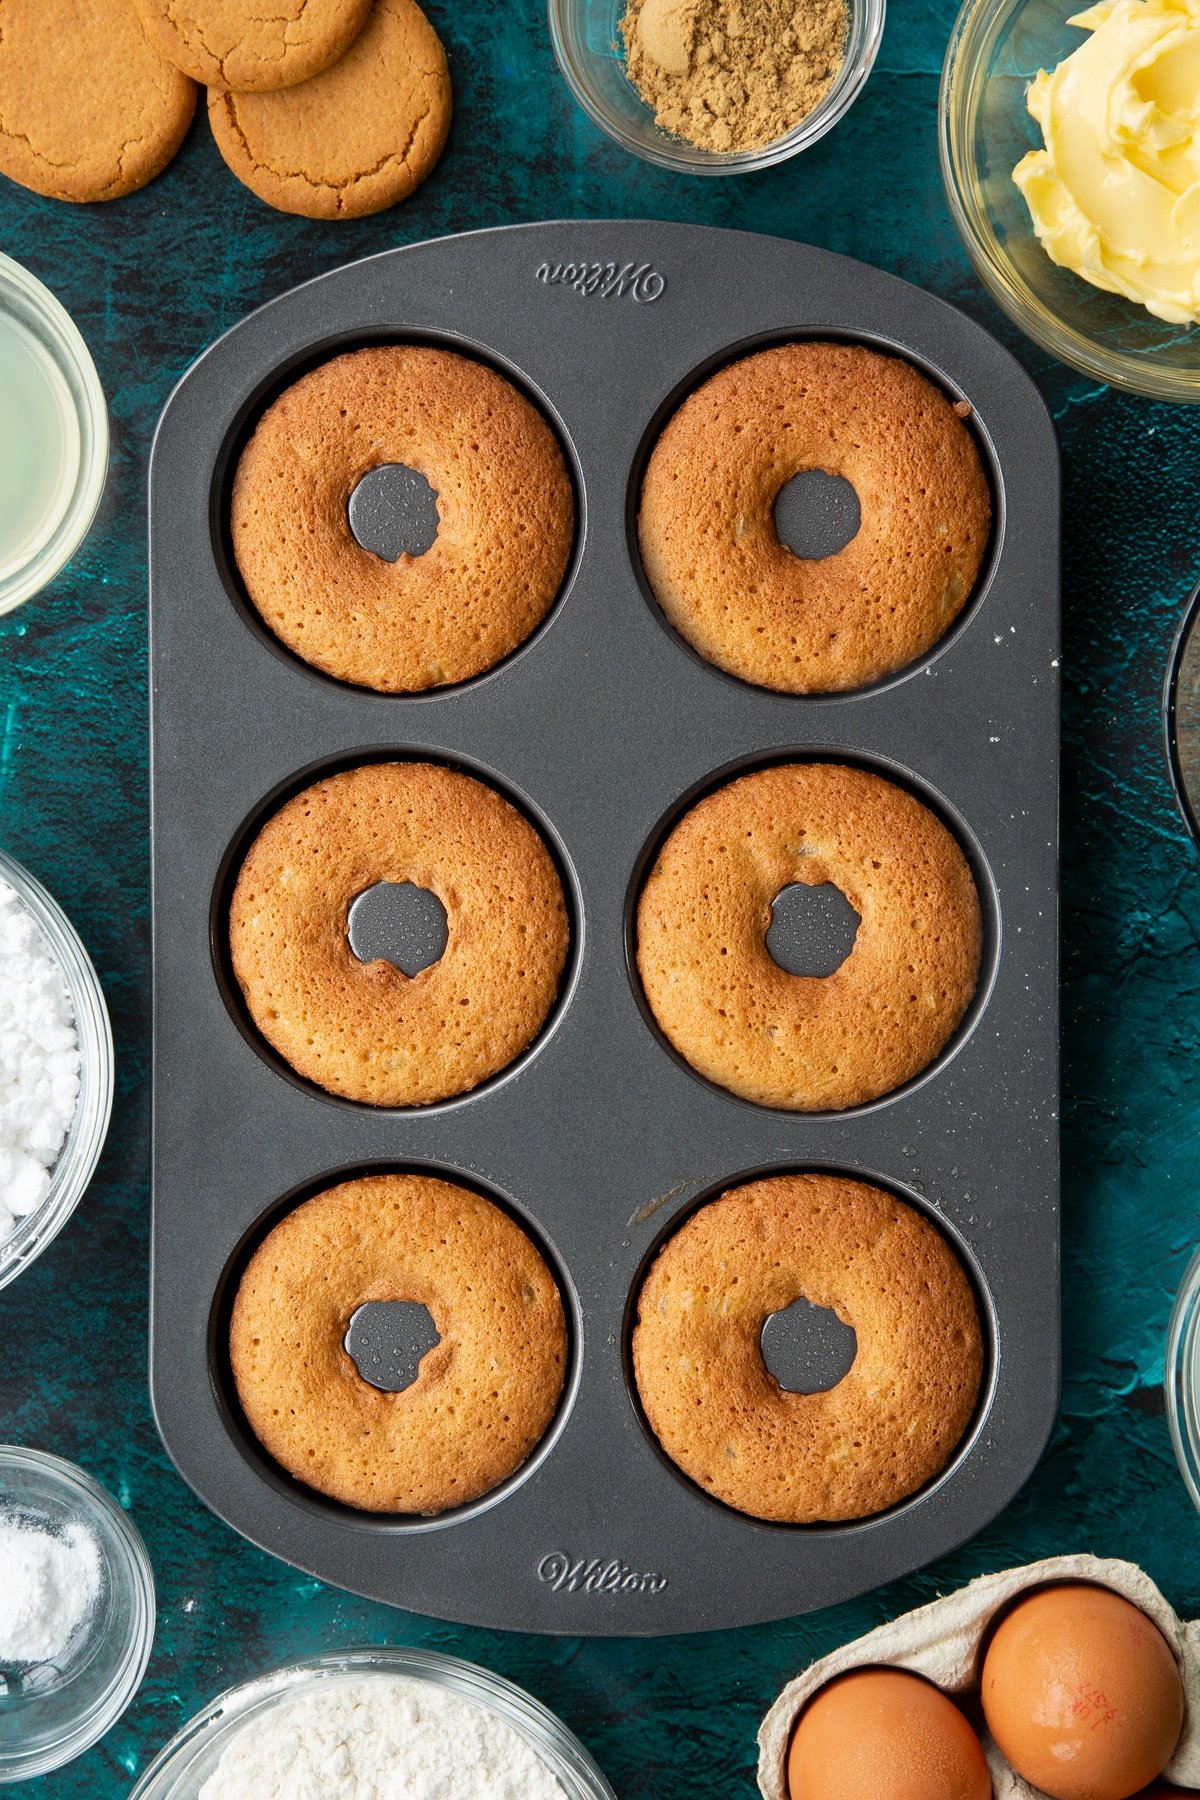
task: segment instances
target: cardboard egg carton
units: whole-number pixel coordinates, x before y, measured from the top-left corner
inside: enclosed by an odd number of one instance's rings
[[[1164,1779],[1186,1789],[1200,1789],[1200,1621],[1182,1621],[1142,1570],[1128,1562],[1085,1555],[1063,1555],[977,1578],[961,1590],[905,1614],[821,1658],[787,1685],[767,1714],[759,1731],[758,1783],[765,1800],[788,1800],[787,1753],[793,1729],[805,1704],[829,1681],[858,1668],[892,1666],[924,1677],[952,1697],[978,1690],[983,1645],[992,1621],[1023,1594],[1051,1583],[1079,1581],[1107,1587],[1140,1608],[1157,1625],[1178,1658],[1185,1692],[1184,1728],[1174,1754],[1162,1773]],[[1041,1794],[1012,1769],[985,1730],[980,1735],[992,1778],[994,1800],[1040,1800]]]

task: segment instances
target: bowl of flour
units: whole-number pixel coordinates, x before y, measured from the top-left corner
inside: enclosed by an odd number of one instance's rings
[[[66,1222],[92,1177],[107,1132],[113,1093],[113,1046],[110,1025],[98,977],[74,928],[56,902],[20,864],[0,850],[0,1288],[14,1279],[46,1246]]]
[[[288,1664],[221,1695],[167,1745],[134,1788],[128,1800],[615,1800],[613,1790],[583,1747],[557,1718],[526,1693],[480,1667],[435,1652],[402,1648],[358,1648]]]

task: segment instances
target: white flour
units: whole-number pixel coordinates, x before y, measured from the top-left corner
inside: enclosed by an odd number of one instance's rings
[[[78,1523],[59,1533],[11,1514],[0,1518],[0,1664],[62,1664],[74,1635],[90,1616],[101,1589],[101,1567],[98,1545],[90,1533]]]
[[[0,1242],[12,1233],[18,1220],[34,1211],[49,1191],[50,1175],[75,1114],[79,1091],[79,1052],[71,1004],[60,971],[27,908],[9,884],[0,877]]]
[[[380,1674],[336,1682],[247,1722],[226,1747],[216,1769],[202,1787],[199,1800],[566,1800],[560,1783],[518,1732],[494,1715],[452,1691],[410,1678]]]

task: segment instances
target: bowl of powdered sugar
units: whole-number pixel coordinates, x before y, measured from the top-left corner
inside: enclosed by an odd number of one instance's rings
[[[361,1648],[289,1664],[221,1695],[164,1749],[134,1789],[129,1800],[271,1800],[275,1796],[331,1800],[535,1800],[615,1800],[612,1788],[579,1742],[555,1716],[518,1688],[477,1666],[433,1652],[400,1648]]]
[[[139,1686],[154,1639],[155,1603],[152,1569],[140,1536],[117,1503],[83,1471],[68,1462],[24,1446],[0,1446],[0,1783],[27,1779],[57,1769],[95,1743],[123,1712]]]
[[[112,1104],[113,1050],[111,1031],[100,984],[80,939],[57,903],[21,865],[0,851],[0,1288],[10,1282],[43,1250],[67,1220],[91,1180],[104,1140]]]

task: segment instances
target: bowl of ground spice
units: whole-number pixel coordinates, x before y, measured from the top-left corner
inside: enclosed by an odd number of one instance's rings
[[[722,175],[759,170],[789,158],[816,142],[843,116],[861,89],[873,65],[884,25],[885,0],[549,0],[549,23],[556,55],[571,92],[590,117],[626,150],[660,166],[700,175]]]

